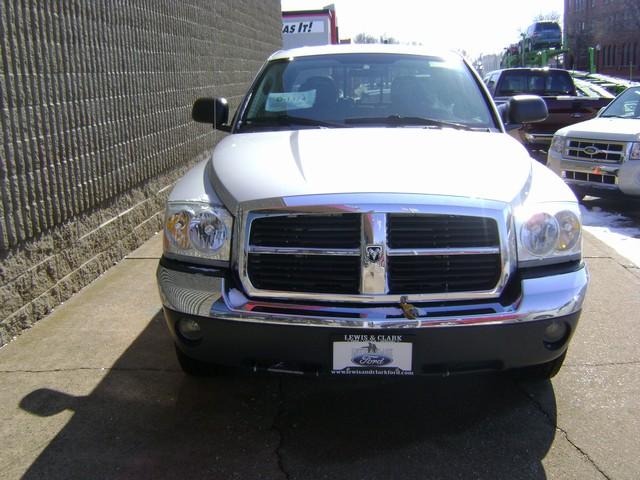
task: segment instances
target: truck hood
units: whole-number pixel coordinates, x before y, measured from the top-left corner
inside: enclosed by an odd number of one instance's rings
[[[594,119],[569,126],[558,131],[559,134],[571,137],[578,137],[590,139],[603,139],[615,141],[640,141],[640,119],[634,119],[598,117]]]
[[[531,175],[532,161],[524,148],[508,135],[500,133],[462,131],[449,129],[415,128],[375,128],[314,129],[238,134],[227,136],[217,145],[211,160],[210,176],[215,190],[227,207],[232,210],[242,203],[256,200],[308,195],[362,193],[402,193],[473,197],[488,200],[510,202],[519,194]]]

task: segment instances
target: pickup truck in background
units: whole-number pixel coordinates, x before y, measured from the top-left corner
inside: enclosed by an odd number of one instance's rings
[[[608,105],[612,98],[580,96],[569,72],[561,69],[543,68],[511,68],[490,72],[485,76],[484,81],[500,110],[505,114],[508,107],[508,100],[515,95],[530,94],[541,96],[547,105],[548,117],[542,122],[517,125],[507,125],[511,135],[521,142],[529,151],[533,157],[543,162],[554,134],[559,129],[576,123],[588,120],[595,117],[600,109]]]

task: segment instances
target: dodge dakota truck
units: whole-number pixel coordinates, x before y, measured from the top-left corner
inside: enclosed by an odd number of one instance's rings
[[[512,68],[491,72],[486,75],[484,80],[497,105],[507,107],[508,101],[513,95],[532,94],[541,96],[547,105],[548,117],[542,122],[518,124],[514,124],[513,134],[534,156],[541,150],[546,154],[554,133],[563,127],[595,117],[600,109],[608,105],[611,100],[610,96],[603,97],[578,95],[574,82],[568,71],[560,69],[544,68]]]
[[[467,62],[458,55],[392,45],[344,45],[294,49],[273,54],[262,68],[231,120],[225,98],[200,98],[193,104],[192,119],[229,133],[216,146],[210,157],[195,166],[176,184],[168,200],[164,224],[164,252],[156,271],[166,322],[174,340],[178,359],[186,374],[210,374],[212,364],[261,371],[334,376],[443,375],[464,372],[515,370],[528,378],[550,378],[560,369],[581,311],[589,277],[581,255],[581,219],[576,197],[558,176],[530,158],[525,148],[505,132],[503,121],[484,84]],[[509,100],[508,122],[527,123],[546,117],[545,103],[536,96],[515,96]]]

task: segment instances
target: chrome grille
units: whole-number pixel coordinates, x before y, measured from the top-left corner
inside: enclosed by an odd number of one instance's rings
[[[564,171],[562,176],[566,179],[602,184],[609,185],[617,185],[617,178],[615,175],[607,174],[600,174],[587,172],[571,171]]]
[[[591,140],[573,139],[569,139],[565,151],[565,158],[569,159],[592,162],[603,163],[610,163],[614,164],[623,162],[626,144],[621,142],[600,142]]]
[[[289,215],[264,217],[255,219],[252,224],[250,244],[256,246],[300,247],[345,248],[359,248],[360,242],[360,214],[344,214],[342,215]]]
[[[360,258],[353,256],[333,256],[328,258],[320,255],[278,254],[250,254],[248,264],[248,273],[254,286],[259,289],[299,292],[308,292],[350,294],[358,294],[360,273]]]
[[[495,220],[483,217],[474,217],[450,215],[424,215],[390,214],[388,218],[388,244],[390,248],[454,248],[477,247],[499,247],[499,238],[497,226]]]
[[[450,255],[419,257],[401,256],[394,256],[389,259],[389,279],[390,293],[408,294],[423,293],[456,292],[489,290],[493,288],[499,280],[501,271],[499,254],[489,254],[487,255],[474,255],[460,256]]]
[[[432,296],[465,293],[496,294],[504,275],[504,263],[500,231],[495,218],[466,215],[389,213],[303,214],[268,213],[249,215],[247,220],[245,254],[242,268],[249,294],[274,297],[277,292],[283,298],[301,298],[300,294],[331,294],[331,300],[357,301],[358,296],[374,296],[382,301],[395,301],[402,295]]]

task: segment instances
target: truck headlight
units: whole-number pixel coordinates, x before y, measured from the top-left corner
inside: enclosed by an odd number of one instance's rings
[[[562,155],[566,146],[566,138],[563,136],[558,135],[554,135],[550,146],[550,150],[554,151]]]
[[[630,153],[629,158],[631,160],[640,160],[640,142],[633,142],[631,145]]]
[[[518,259],[521,266],[533,266],[581,259],[581,224],[579,208],[577,204],[563,202],[537,205],[533,208],[523,208],[515,214],[515,218],[518,235]]]
[[[233,217],[224,207],[201,203],[192,202],[170,202],[167,206],[165,217],[164,234],[164,252],[167,256],[177,258],[191,257],[191,260],[196,259],[204,263],[217,264],[224,262],[228,263],[230,255],[230,240],[233,223]]]
[[[559,228],[558,223],[554,217],[546,213],[536,213],[529,218],[522,226],[521,231],[521,240],[524,247],[534,256],[543,256],[549,254],[555,246],[559,237]]]

